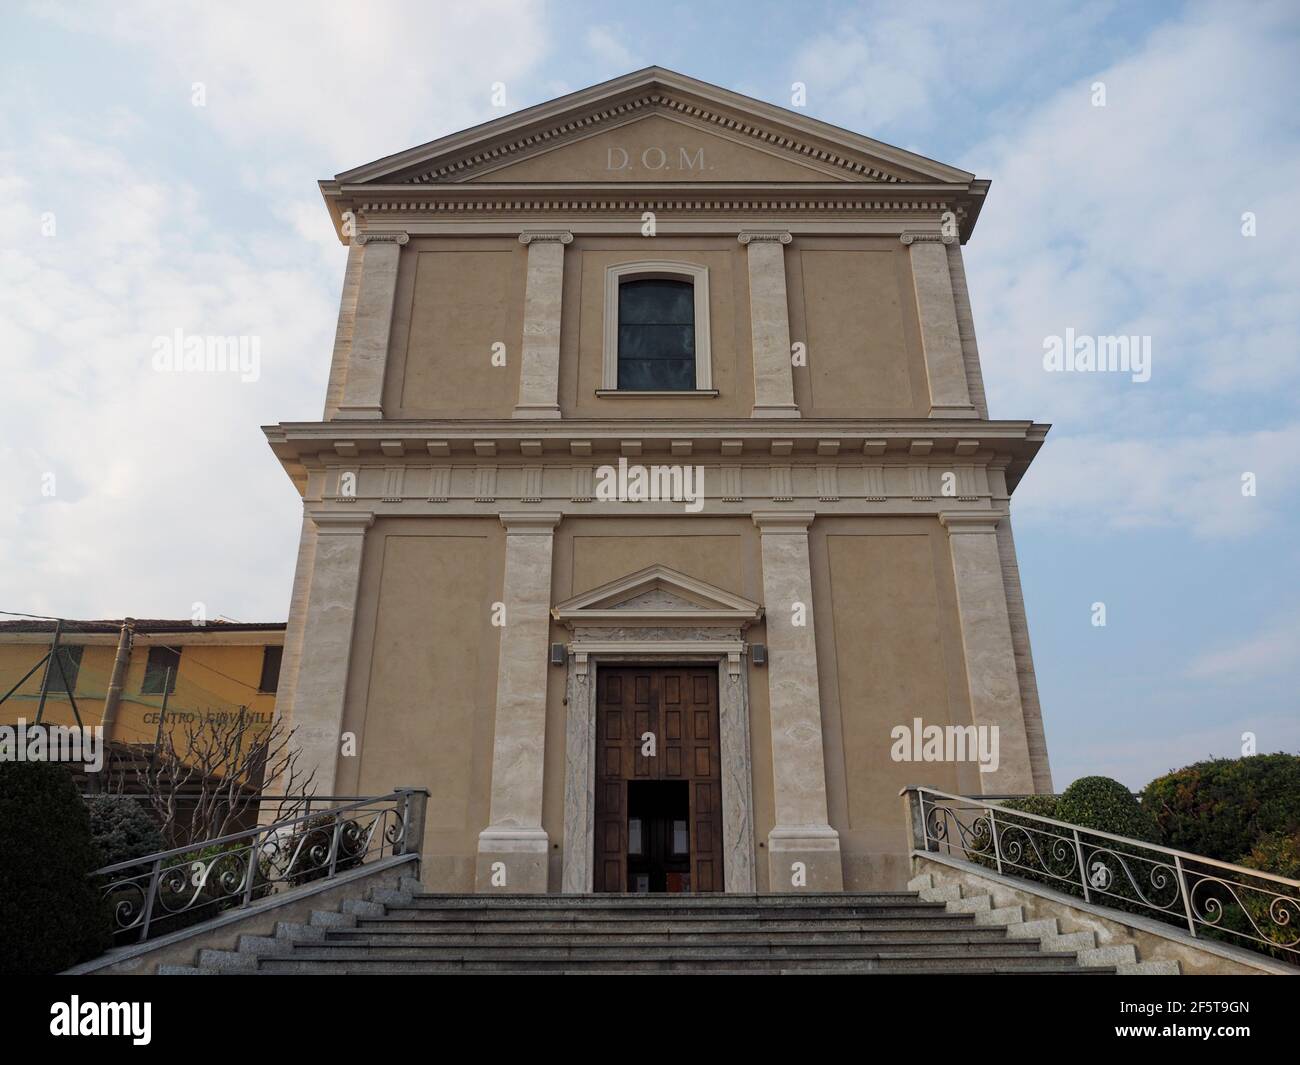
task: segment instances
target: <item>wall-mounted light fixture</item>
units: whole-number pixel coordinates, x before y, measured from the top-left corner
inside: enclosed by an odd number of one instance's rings
[[[550,662],[553,666],[560,666],[566,664],[567,658],[565,643],[554,643],[551,645]]]
[[[767,649],[765,644],[756,643],[751,645],[751,655],[753,663],[758,666],[766,665],[767,659]]]

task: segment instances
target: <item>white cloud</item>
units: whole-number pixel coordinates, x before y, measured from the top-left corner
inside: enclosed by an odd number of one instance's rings
[[[1276,618],[1243,641],[1218,650],[1202,654],[1188,669],[1188,676],[1193,678],[1228,681],[1253,680],[1259,677],[1293,673],[1300,668],[1300,615],[1290,615]]]
[[[1092,434],[1055,439],[1051,437],[1015,494],[1015,513],[1020,520],[1068,522],[1080,529],[1176,526],[1202,537],[1239,536],[1263,529],[1284,510],[1296,504],[1295,484],[1300,480],[1300,423],[1280,429],[1239,432],[1213,432],[1198,436],[1146,438],[1134,435]],[[1256,496],[1243,495],[1243,473],[1254,473]]]
[[[1293,13],[1277,5],[1260,5],[1247,20],[1225,7],[1192,8],[1186,21],[1156,31],[1139,53],[1066,86],[1006,132],[975,149],[965,165],[993,178],[993,188],[967,255],[983,362],[993,413],[1077,424],[1168,428],[1172,413],[1225,392],[1269,397],[1300,382],[1300,292],[1291,280],[1300,273],[1300,232],[1289,193],[1300,181],[1300,142],[1275,132],[1289,127],[1295,90],[1294,48],[1300,28]],[[1153,375],[1146,385],[1100,376],[1049,374],[1042,369],[1043,340],[1068,328],[1089,335],[1141,334],[1153,337]],[[1241,213],[1250,209],[1259,217],[1258,237],[1241,235]],[[1091,82],[1106,84],[1107,106],[1091,106]]]
[[[610,68],[614,76],[640,68],[649,64],[638,62],[634,54],[612,28],[598,25],[589,27],[585,36],[586,46],[604,66]]]
[[[84,34],[154,92],[148,115],[135,114],[114,93],[67,108],[12,78],[16,106],[0,118],[0,231],[7,235],[0,253],[0,486],[8,505],[0,510],[0,549],[6,562],[0,609],[69,615],[189,616],[192,602],[205,602],[209,616],[270,620],[285,615],[300,522],[297,495],[267,447],[259,425],[320,416],[344,257],[313,184],[315,179],[490,117],[489,85],[505,80],[512,106],[520,106],[545,41],[539,3],[519,0],[458,6],[145,2],[118,9],[48,4],[34,10],[66,31]],[[188,335],[257,337],[262,373],[256,384],[219,374],[159,374],[151,368],[152,340],[180,328]],[[208,107],[190,107],[192,81],[206,82]],[[41,236],[42,213],[54,212],[56,236]],[[54,497],[41,493],[53,473]]]
[[[112,45],[133,47],[151,68],[158,92],[174,95],[177,109],[191,108],[191,85],[200,81],[206,88],[206,107],[191,109],[196,122],[209,123],[234,146],[287,139],[323,150],[335,173],[496,116],[489,101],[493,82],[505,82],[512,109],[522,106],[524,82],[547,43],[541,4],[535,0],[478,0],[474,4],[372,3],[360,5],[342,0],[294,0],[282,3],[230,0],[217,4],[146,0],[112,7],[52,4],[39,9],[63,26],[104,36]]]

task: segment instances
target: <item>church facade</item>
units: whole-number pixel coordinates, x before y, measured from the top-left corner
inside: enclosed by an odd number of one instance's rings
[[[267,427],[269,443],[303,498],[304,518],[277,702],[315,770],[319,794],[380,794],[402,785],[429,789],[422,876],[430,891],[510,892],[868,890],[903,886],[909,846],[899,789],[917,783],[970,795],[1052,790],[1009,515],[1010,496],[1044,438],[1047,425],[988,417],[962,258],[989,184],[970,173],[660,68],[649,68],[337,175],[320,186],[348,258],[323,418]]]

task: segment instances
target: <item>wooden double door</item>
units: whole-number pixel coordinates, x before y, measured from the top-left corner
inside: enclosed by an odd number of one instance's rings
[[[597,892],[719,892],[723,890],[720,746],[717,667],[603,667],[598,667],[597,695],[594,887]]]

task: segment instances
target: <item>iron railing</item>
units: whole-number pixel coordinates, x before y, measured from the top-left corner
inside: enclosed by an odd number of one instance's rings
[[[1235,942],[1300,963],[1300,881],[1132,839],[1002,807],[981,799],[959,796],[925,787],[904,789],[909,798],[915,849],[949,854],[1003,874],[1048,885],[1089,902],[1155,918],[1185,927],[1189,934]]]
[[[230,909],[246,907],[256,901],[391,856],[420,852],[426,790],[407,788],[377,797],[316,797],[300,801],[304,814],[101,868],[89,875],[111,910],[114,931],[119,940],[145,939],[206,921]]]

